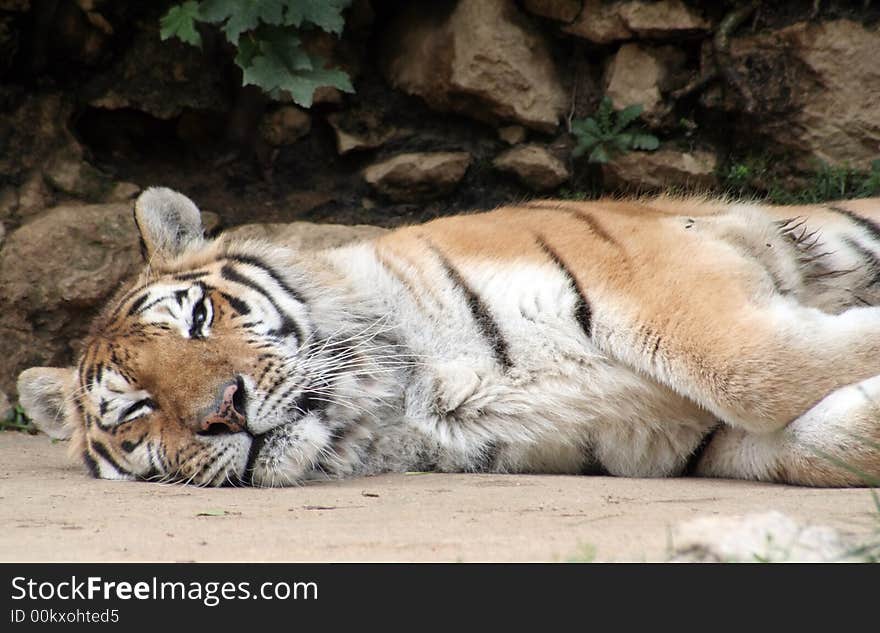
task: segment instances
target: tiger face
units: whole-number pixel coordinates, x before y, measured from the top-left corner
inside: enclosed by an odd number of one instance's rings
[[[375,324],[337,306],[331,278],[318,290],[307,281],[323,274],[310,270],[290,252],[261,244],[203,240],[198,210],[186,197],[166,189],[148,189],[137,201],[134,212],[149,265],[141,276],[118,294],[94,323],[74,369],[33,368],[24,372],[18,381],[21,401],[42,428],[57,436],[73,436],[72,449],[80,453],[94,477],[182,482],[213,486],[227,484],[286,485],[311,477],[349,474],[334,467],[341,452],[355,450],[359,434],[358,419],[376,387],[367,346],[380,339]]]

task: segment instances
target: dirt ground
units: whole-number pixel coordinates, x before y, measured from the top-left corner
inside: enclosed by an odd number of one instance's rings
[[[179,486],[91,480],[79,463],[67,459],[65,446],[43,437],[5,431],[0,437],[0,561],[561,561],[591,558],[601,561],[654,561],[667,559],[673,547],[672,530],[679,523],[698,516],[733,515],[776,510],[809,523],[831,526],[848,536],[868,535],[876,526],[876,512],[868,490],[821,490],[735,481],[690,479],[645,480],[602,477],[446,474],[401,474],[283,489],[199,489]]]

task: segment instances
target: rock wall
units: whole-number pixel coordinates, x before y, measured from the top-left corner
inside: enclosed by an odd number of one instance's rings
[[[245,224],[276,223],[327,222],[391,226],[537,195],[587,197],[608,193],[662,189],[724,191],[731,166],[758,160],[766,169],[746,176],[747,193],[767,192],[767,179],[795,188],[823,163],[865,170],[880,157],[880,68],[873,62],[880,47],[879,4],[834,0],[763,3],[755,10],[743,2],[693,0],[353,0],[342,38],[316,37],[309,45],[352,76],[356,94],[321,89],[310,111],[243,86],[224,39],[204,28],[202,50],[158,38],[158,19],[174,2],[115,3],[108,0],[0,1],[0,354],[0,391],[12,394],[15,375],[29,364],[68,363],[91,314],[138,265],[129,202],[143,186],[162,184],[180,189],[199,202],[213,231]],[[636,126],[661,140],[658,150],[620,153],[601,166],[573,156],[572,121],[592,116],[605,95],[618,109],[637,104],[643,108]]]

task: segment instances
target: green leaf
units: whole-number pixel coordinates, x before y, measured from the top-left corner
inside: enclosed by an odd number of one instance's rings
[[[610,156],[606,149],[603,145],[599,145],[592,151],[588,159],[589,163],[597,163],[602,164],[606,163],[610,160]]]
[[[331,86],[346,92],[354,92],[349,77],[343,71],[335,69],[297,69],[288,67],[280,56],[272,53],[255,56],[251,61],[251,64],[243,69],[243,85],[257,85],[268,92],[287,91],[298,105],[307,108],[311,106],[315,90],[320,87]]]
[[[624,133],[611,137],[607,142],[611,149],[615,150],[616,153],[623,153],[632,149],[633,135],[628,133]]]
[[[643,150],[653,151],[658,148],[660,143],[658,138],[656,136],[649,134],[633,134],[631,141],[631,146],[636,149]]]
[[[228,514],[226,510],[209,510],[197,513],[195,516],[208,516],[210,517],[225,516]]]
[[[343,70],[324,68],[324,62],[310,55],[302,46],[299,29],[315,26],[332,33],[341,33],[344,26],[343,10],[351,4],[351,0],[248,0],[242,3],[235,0],[189,0],[173,8],[161,19],[162,38],[177,37],[192,44],[201,45],[201,39],[195,28],[196,23],[205,22],[217,25],[229,41],[237,47],[235,62],[243,71],[243,85],[255,85],[274,96],[286,90],[295,102],[305,107],[310,107],[316,89],[323,86],[331,86],[346,92],[354,92],[350,79]]]
[[[289,71],[297,71],[310,70],[323,65],[314,61],[302,47],[300,38],[293,29],[280,27],[261,27],[255,34],[260,44],[260,49],[263,54],[269,57],[273,57]]]
[[[251,36],[240,39],[238,46],[238,51],[234,59],[236,64],[243,69],[251,65],[254,57],[260,53],[260,42]]]
[[[587,134],[593,135],[597,138],[603,136],[603,133],[595,119],[591,117],[586,119],[580,119],[572,121],[572,130],[576,135]]]
[[[160,38],[164,41],[170,38],[175,37],[186,43],[196,46],[201,48],[201,36],[195,28],[195,23],[199,18],[199,4],[194,0],[188,0],[182,4],[171,8],[160,20]]]
[[[330,33],[341,34],[344,27],[344,18],[342,14],[343,10],[351,4],[351,0],[288,0],[286,4],[287,10],[285,15],[284,24],[299,27],[306,23],[311,23]]]
[[[344,92],[353,93],[354,89],[347,74],[340,70],[334,69],[317,69],[298,73],[287,83],[279,87],[289,92],[295,103],[305,108],[311,107],[315,89],[327,86],[336,88]]]
[[[604,134],[612,131],[613,129],[612,120],[614,112],[613,103],[609,96],[604,96],[600,104],[596,114],[597,123]]]
[[[591,148],[602,143],[605,139],[588,134],[584,134],[579,137],[579,142],[587,147]]]
[[[634,104],[625,108],[617,113],[617,119],[615,127],[616,132],[624,129],[640,116],[644,109],[643,104]]]
[[[587,151],[592,147],[584,143],[578,143],[574,148],[571,155],[575,158],[581,157]]]
[[[256,29],[262,23],[273,25],[281,25],[284,21],[283,17],[286,0],[248,0],[244,2],[238,2],[234,0],[204,0],[201,6],[200,15],[203,20],[216,24],[222,24],[221,29],[231,43],[237,44],[242,33]]]

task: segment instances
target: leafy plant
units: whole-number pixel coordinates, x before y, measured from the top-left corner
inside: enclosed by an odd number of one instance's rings
[[[571,131],[577,142],[573,152],[573,157],[579,157],[589,152],[588,162],[593,163],[606,163],[615,155],[634,150],[656,150],[660,145],[657,137],[630,127],[642,113],[644,107],[640,104],[635,104],[618,111],[614,109],[611,99],[605,96],[593,117],[573,120],[571,124]]]
[[[344,71],[325,67],[326,61],[307,52],[303,46],[302,33],[308,29],[318,28],[328,33],[339,35],[344,27],[343,10],[350,5],[351,0],[249,0],[243,3],[232,0],[189,0],[172,8],[160,19],[160,36],[164,41],[172,37],[201,48],[202,39],[196,24],[203,23],[217,26],[229,42],[237,48],[235,62],[243,71],[243,85],[256,85],[277,99],[281,92],[288,92],[296,103],[304,107],[311,107],[315,90],[320,87],[331,86],[346,92],[354,92],[350,79]]]
[[[20,405],[17,405],[9,410],[3,418],[0,418],[0,430],[12,430],[25,431],[31,433],[38,432],[29,419]]]
[[[859,184],[855,193],[855,197],[870,197],[880,195],[880,159],[872,161],[870,171],[864,177],[863,181]]]
[[[597,551],[596,547],[594,545],[587,543],[579,543],[576,552],[565,560],[569,563],[591,563],[595,562]]]
[[[846,198],[861,198],[880,195],[880,160],[873,161],[870,171],[857,170],[847,165],[833,165],[822,162],[817,164],[814,172],[795,190],[790,181],[774,171],[772,157],[761,155],[748,155],[730,164],[719,174],[726,192],[740,196],[765,196],[770,202],[778,204],[811,204]]]

